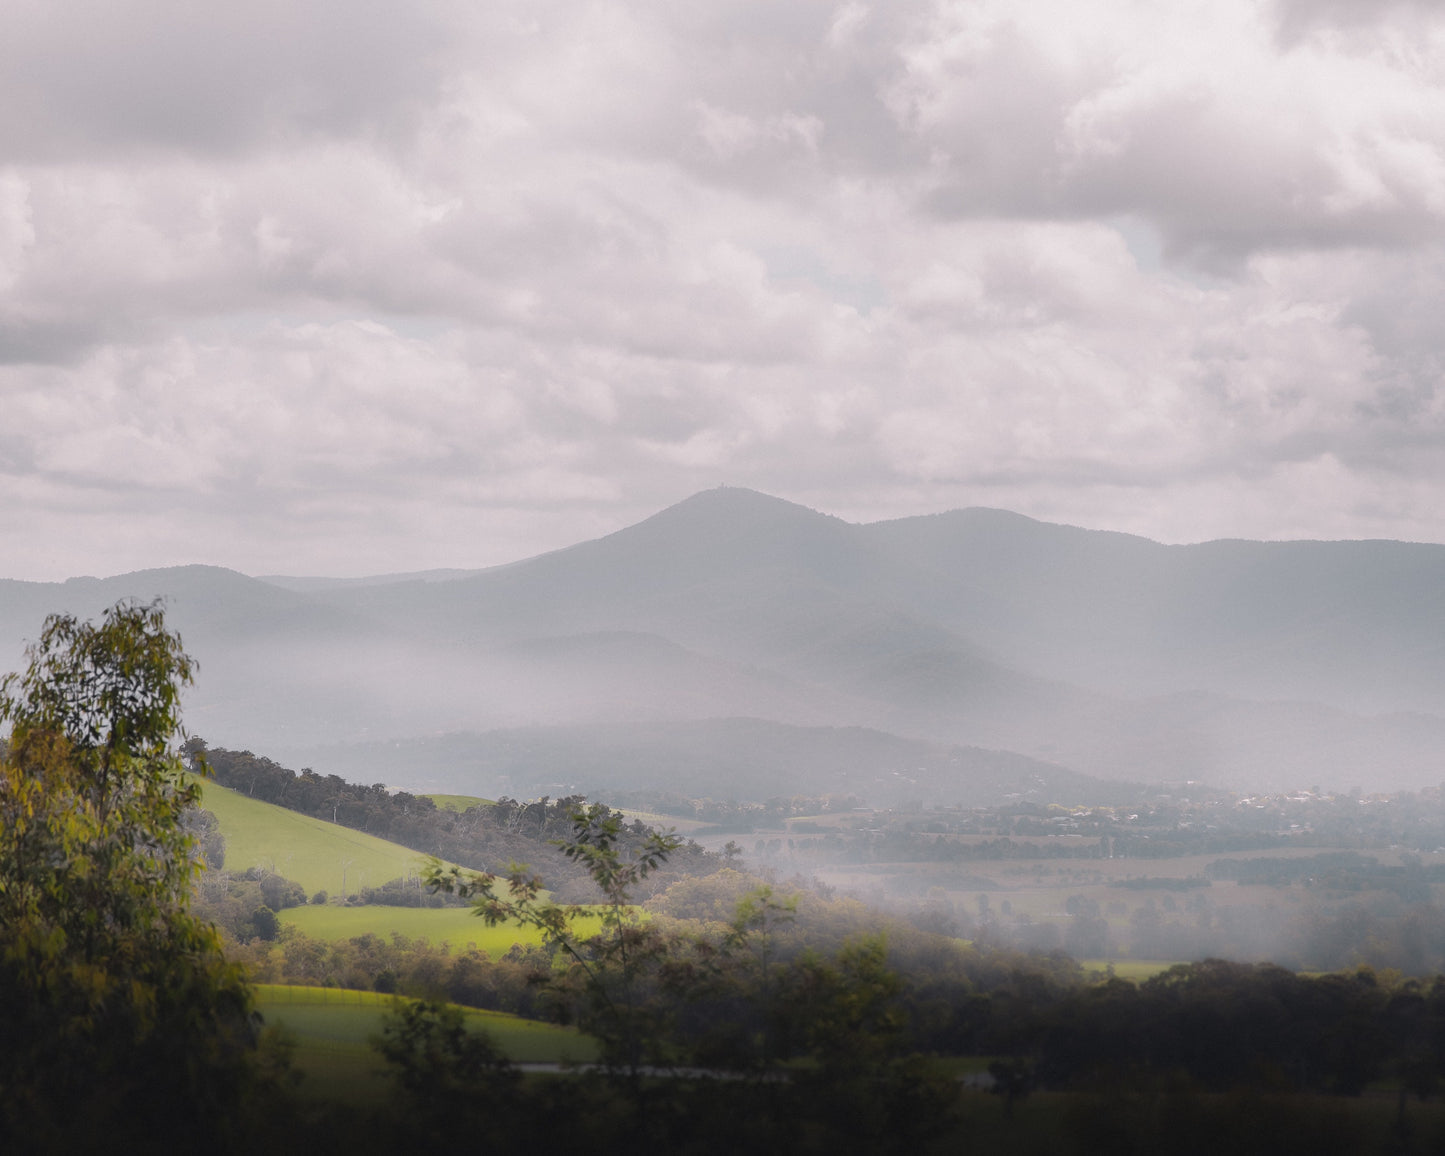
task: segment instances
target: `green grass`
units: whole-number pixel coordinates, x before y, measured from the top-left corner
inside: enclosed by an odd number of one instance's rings
[[[225,870],[238,873],[257,865],[299,882],[309,893],[324,889],[333,896],[358,892],[363,886],[378,887],[392,879],[416,875],[427,859],[420,853],[376,837],[253,799],[214,783],[203,783],[202,806],[216,814],[226,840]]]
[[[257,1005],[267,1024],[279,1026],[295,1040],[294,1065],[305,1076],[301,1091],[308,1096],[357,1103],[370,1102],[389,1093],[390,1085],[384,1074],[384,1063],[367,1041],[381,1032],[383,1017],[394,1007],[395,997],[333,988],[256,984]],[[526,1020],[501,1013],[464,1009],[469,1027],[486,1030],[505,1054],[516,1062],[592,1061],[598,1056],[596,1042],[572,1029]]]
[[[394,932],[410,938],[425,938],[433,943],[447,943],[462,949],[470,943],[493,957],[503,954],[515,943],[541,944],[541,935],[536,929],[515,925],[501,925],[490,928],[468,908],[413,908],[372,905],[343,907],[328,904],[289,908],[279,913],[283,924],[295,927],[308,936],[327,941],[344,940],[370,933],[386,938]],[[582,917],[577,928],[584,934],[594,933],[599,923],[594,917]]]
[[[429,794],[424,796],[433,801],[439,809],[462,813],[474,807],[495,805],[495,800],[466,795],[446,794]]]
[[[1111,966],[1116,977],[1140,983],[1184,961],[1172,960],[1136,960],[1128,959],[1120,960],[1088,959],[1079,961],[1086,971],[1104,972]]]

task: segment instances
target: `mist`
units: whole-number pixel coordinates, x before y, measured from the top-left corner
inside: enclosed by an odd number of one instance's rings
[[[1445,586],[1445,547],[1388,542],[1223,542],[1177,547],[979,508],[863,525],[735,487],[703,492],[618,533],[494,569],[334,580],[187,567],[57,584],[0,583],[0,626],[14,660],[46,611],[92,616],[119,598],[160,599],[200,668],[185,705],[188,730],[210,743],[355,782],[488,798],[584,795],[664,817],[716,852],[731,844],[757,868],[854,893],[930,928],[1025,949],[1139,957],[1268,959],[1325,969],[1369,928],[1385,966],[1426,966],[1433,930],[1406,950],[1399,923],[1430,891],[1408,894],[1401,871],[1432,879],[1445,841],[1445,812],[1437,820],[1445,715],[1445,624],[1432,595]],[[1346,864],[1347,895],[1320,901],[1308,869],[1230,877],[1230,861],[1313,857],[1353,846],[1390,848]]]
[[[672,748],[678,776],[703,793],[746,796],[758,750],[708,749],[707,726],[731,719],[770,724],[778,748],[812,752],[769,771],[774,791],[853,790],[872,804],[890,801],[877,784],[912,766],[946,767],[953,749],[993,751],[1046,765],[1068,790],[1050,802],[1096,802],[1106,782],[1196,782],[1247,793],[1311,786],[1365,792],[1411,789],[1439,783],[1445,738],[1445,625],[1435,593],[1445,586],[1445,547],[1388,542],[1223,542],[1177,547],[978,509],[859,525],[744,489],[708,490],[619,533],[486,571],[350,582],[256,579],[213,567],[188,567],[56,584],[0,583],[0,626],[13,662],[48,611],[93,615],[120,597],[161,598],[201,668],[187,705],[190,730],[222,745],[264,751],[345,775],[348,757],[366,762],[373,779],[410,787],[439,769],[360,754],[367,743],[407,744],[448,734],[452,747],[476,746],[479,768],[493,732],[558,729],[567,750],[618,749],[617,759],[579,776],[553,765],[512,766],[513,783],[579,780],[623,790],[646,785],[626,768],[635,755],[616,735],[632,727],[631,747]],[[863,728],[928,752],[828,770],[830,729]],[[916,799],[939,806],[983,801],[969,770],[923,773]],[[498,784],[445,772],[452,788],[491,793]]]
[[[1026,951],[1067,950],[1086,958],[1271,960],[1318,971],[1359,959],[1416,972],[1445,966],[1445,917],[1427,905],[1430,882],[1445,866],[1445,809],[1439,801],[1445,733],[1445,623],[1432,598],[1445,584],[1445,547],[1388,542],[1216,543],[1179,547],[977,509],[870,524],[855,524],[749,490],[708,490],[616,534],[489,570],[345,580],[248,576],[197,566],[57,584],[0,583],[0,618],[13,654],[46,610],[92,615],[120,597],[161,598],[201,670],[185,704],[188,729],[213,744],[354,782],[487,798],[590,797],[659,817],[718,853],[731,846],[754,868],[854,895],[930,930]],[[1374,848],[1333,866],[1328,856],[1353,847]]]

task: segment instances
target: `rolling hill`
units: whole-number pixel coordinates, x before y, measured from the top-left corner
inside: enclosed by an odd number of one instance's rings
[[[923,742],[864,728],[798,727],[759,719],[729,718],[456,733],[406,741],[352,744],[311,751],[318,765],[347,766],[365,780],[388,776],[422,790],[443,790],[478,781],[496,784],[501,793],[520,798],[580,793],[604,800],[634,790],[723,799],[762,800],[777,796],[851,794],[890,805],[946,796],[966,805],[997,805],[1017,800],[1113,803],[1137,797],[1137,786],[1091,778],[1053,764],[1009,752]]]
[[[226,842],[224,870],[241,873],[254,866],[299,882],[309,895],[324,889],[334,899],[399,878],[416,878],[428,856],[393,842],[252,798],[211,781],[203,784],[201,806],[215,814]],[[282,922],[320,940],[334,940],[369,934],[385,937],[395,934],[458,946],[474,945],[490,954],[501,955],[517,943],[540,944],[543,937],[538,929],[509,924],[490,927],[474,916],[470,907],[417,908],[379,905],[341,906],[329,903],[286,908],[279,913]],[[582,916],[580,923],[585,929],[592,916]]]
[[[225,869],[237,873],[257,866],[300,883],[309,894],[323,889],[333,896],[344,896],[366,887],[378,887],[395,878],[415,878],[427,857],[418,852],[373,836],[248,797],[210,781],[202,786],[202,806],[216,815],[225,841]]]

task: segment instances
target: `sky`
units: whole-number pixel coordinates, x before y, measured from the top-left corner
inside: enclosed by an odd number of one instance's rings
[[[631,0],[285,0],[184,4],[158,0],[0,0],[0,576],[46,580],[200,561],[263,573],[354,575],[502,563],[613,531],[712,485],[748,486],[859,522],[979,505],[1179,543],[1220,537],[1445,539],[1445,13],[1440,0],[1065,0]]]

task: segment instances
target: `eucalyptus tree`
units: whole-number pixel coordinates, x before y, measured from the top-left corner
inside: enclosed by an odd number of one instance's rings
[[[28,668],[0,680],[0,722],[8,727],[0,768],[0,1059],[0,1126],[38,1150],[120,1141],[130,1129],[151,1139],[219,1124],[245,1098],[259,1024],[242,970],[224,959],[216,930],[188,911],[193,884],[201,865],[184,821],[200,790],[180,759],[180,701],[196,670],[178,635],[166,629],[161,605],[124,602],[107,610],[99,625],[53,614],[27,650]]]
[[[566,857],[582,866],[601,892],[602,903],[592,907],[558,904],[544,891],[542,879],[524,865],[513,863],[506,873],[464,871],[433,860],[424,876],[430,888],[471,900],[476,914],[490,926],[513,921],[540,930],[546,942],[568,960],[563,979],[581,995],[581,1026],[600,1040],[606,1065],[636,1081],[644,1065],[661,1058],[648,1049],[665,1039],[651,1020],[656,1009],[644,992],[646,974],[668,955],[668,945],[651,932],[630,902],[633,889],[662,865],[683,842],[676,835],[651,831],[640,841],[624,840],[622,818],[604,805],[578,805],[571,810],[569,835],[554,841]],[[593,915],[600,925],[594,931],[583,919]]]

